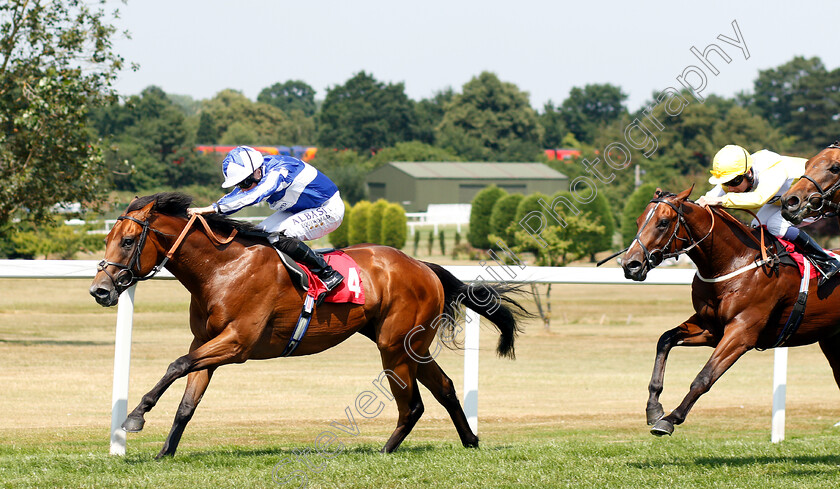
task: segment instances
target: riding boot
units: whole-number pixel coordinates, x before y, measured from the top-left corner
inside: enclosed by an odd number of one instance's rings
[[[840,270],[840,262],[831,256],[817,243],[807,234],[799,229],[799,234],[792,242],[797,248],[811,259],[817,267],[821,275],[819,281],[818,285],[821,286]]]
[[[326,261],[321,254],[315,252],[300,240],[282,235],[274,235],[268,240],[278,249],[289,255],[294,260],[303,263],[322,281],[328,292],[333,290],[343,281],[344,277],[330,266]]]

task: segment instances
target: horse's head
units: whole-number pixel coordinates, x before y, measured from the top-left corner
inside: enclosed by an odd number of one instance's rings
[[[837,214],[840,209],[840,196],[837,195],[837,191],[840,186],[840,141],[834,143],[806,162],[806,171],[802,178],[797,182],[783,195],[781,200],[783,217],[793,223],[798,224],[808,217],[824,216],[829,213]]]
[[[680,236],[682,226],[685,222],[684,215],[684,204],[694,186],[676,195],[657,189],[654,197],[637,220],[638,232],[626,251],[622,264],[626,278],[636,281],[644,281],[649,271],[659,265],[665,258],[676,256],[693,239],[687,229],[688,237],[684,238]]]
[[[108,307],[116,304],[121,293],[139,280],[148,278],[156,272],[159,252],[156,246],[146,246],[147,241],[153,234],[150,226],[154,216],[155,199],[142,206],[143,202],[135,199],[124,214],[120,216],[107,236],[105,258],[98,265],[96,275],[89,290],[90,293],[100,305]]]

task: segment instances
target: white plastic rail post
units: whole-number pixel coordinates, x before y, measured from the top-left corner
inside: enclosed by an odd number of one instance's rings
[[[773,394],[772,411],[771,443],[778,443],[784,440],[785,434],[785,413],[786,391],[786,378],[788,358],[788,352],[786,347],[775,348],[774,355]]]
[[[135,284],[120,295],[118,306],[115,340],[114,369],[112,400],[112,409],[110,439],[110,455],[124,456],[126,452],[126,433],[121,426],[127,416],[127,405],[129,385],[129,374],[133,320]]]
[[[480,316],[475,312],[467,308],[466,313],[465,335],[464,346],[465,350],[464,357],[464,411],[469,425],[473,432],[477,435],[478,411],[478,382],[479,360],[479,328]]]

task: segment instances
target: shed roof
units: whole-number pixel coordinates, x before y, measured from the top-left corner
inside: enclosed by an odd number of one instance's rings
[[[498,163],[476,162],[391,162],[390,165],[415,178],[422,179],[527,179],[556,180],[567,179],[566,175],[559,172],[542,163]]]

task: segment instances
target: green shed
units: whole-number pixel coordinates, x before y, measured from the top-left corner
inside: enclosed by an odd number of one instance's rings
[[[374,201],[380,198],[399,203],[409,212],[424,212],[429,204],[470,203],[478,191],[487,186],[494,184],[510,193],[519,193],[526,194],[540,192],[550,195],[561,189],[567,190],[569,184],[568,177],[542,163],[496,163],[474,162],[391,162],[369,173],[366,178],[369,200]]]

